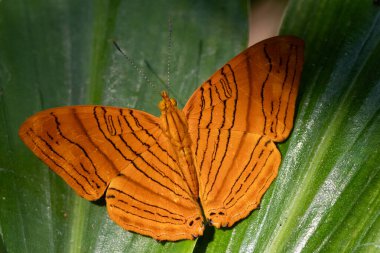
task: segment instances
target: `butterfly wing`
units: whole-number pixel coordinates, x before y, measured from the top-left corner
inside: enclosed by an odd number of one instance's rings
[[[21,127],[19,131],[20,137],[31,150],[54,171],[59,175],[81,196],[89,200],[95,200],[100,198],[108,187],[106,199],[109,214],[117,223],[126,229],[163,240],[175,240],[195,237],[202,234],[203,228],[199,206],[190,196],[190,191],[182,176],[166,138],[161,131],[158,118],[137,110],[98,106],[73,106],[52,109],[41,112],[29,118]],[[171,232],[174,236],[170,237]]]
[[[55,172],[63,178],[79,195],[88,200],[95,200],[100,198],[104,193],[110,181],[124,168],[126,162],[134,159],[140,153],[147,149],[145,146],[138,145],[130,147],[126,140],[132,137],[134,133],[140,130],[138,124],[142,124],[151,131],[157,130],[158,123],[155,118],[145,113],[133,110],[126,110],[108,107],[92,106],[69,106],[46,110],[36,114],[26,120],[20,128],[19,135],[26,145]],[[136,111],[138,116],[134,117]]]
[[[295,37],[287,36],[279,36],[261,42],[249,48],[231,60],[200,87],[194,93],[183,110],[188,120],[189,130],[193,144],[192,148],[197,166],[197,170],[200,187],[200,197],[206,218],[212,221],[215,226],[231,226],[237,221],[245,217],[258,206],[261,198],[277,174],[281,156],[274,142],[282,141],[287,138],[293,126],[293,120],[296,100],[303,62],[303,42]]]
[[[106,195],[107,206],[110,217],[125,229],[134,231],[144,235],[148,235],[158,240],[165,240],[174,241],[184,239],[193,239],[203,234],[204,227],[201,210],[198,204],[184,180],[184,178],[179,172],[178,163],[172,155],[174,152],[167,138],[163,135],[159,136],[156,144],[150,145],[147,151],[131,162],[127,166],[116,178],[112,180]]]

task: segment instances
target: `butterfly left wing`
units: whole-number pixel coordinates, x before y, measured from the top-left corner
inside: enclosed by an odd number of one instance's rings
[[[192,239],[203,234],[203,221],[198,202],[194,200],[179,168],[175,157],[168,142],[160,127],[158,118],[144,112],[132,109],[100,106],[70,106],[51,109],[36,114],[23,123],[19,131],[20,137],[33,152],[37,156],[66,181],[79,195],[88,200],[97,200],[106,192],[107,209],[111,218],[123,228],[161,240],[169,240]]]
[[[274,142],[283,141],[289,134],[292,128],[296,99],[303,61],[303,42],[297,38],[289,36],[279,36],[261,42],[249,48],[231,60],[200,87],[194,93],[183,110],[188,120],[189,130],[193,144],[192,149],[194,153],[200,187],[200,197],[206,218],[212,221],[215,226],[231,226],[237,221],[247,216],[252,210],[258,206],[262,196],[276,176],[281,159],[281,156]]]

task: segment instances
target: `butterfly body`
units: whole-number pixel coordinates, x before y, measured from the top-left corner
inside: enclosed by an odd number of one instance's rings
[[[202,235],[206,222],[216,227],[229,227],[245,217],[259,205],[262,197],[277,175],[281,157],[275,143],[286,139],[292,130],[296,100],[303,62],[303,41],[291,36],[278,36],[261,42],[243,51],[215,73],[196,90],[182,110],[177,107],[176,102],[163,92],[160,104],[161,116],[157,117],[136,109],[99,106],[69,106],[45,110],[30,117],[20,127],[19,136],[32,151],[55,172],[60,176],[82,197],[92,201],[100,198],[105,192],[108,214],[115,222],[126,229],[161,240],[174,241],[184,239],[193,239]]]
[[[169,98],[168,93],[164,91],[161,95],[163,99],[159,104],[159,106],[161,113],[161,127],[163,131],[163,134],[167,137],[169,142],[178,162],[180,171],[189,188],[189,193],[191,193],[194,199],[198,199],[198,183],[195,166],[191,150],[191,146],[192,142],[189,135],[187,122],[186,118],[184,114],[177,106],[175,99]]]

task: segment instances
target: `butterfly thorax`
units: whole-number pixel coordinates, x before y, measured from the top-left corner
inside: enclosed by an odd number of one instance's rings
[[[177,160],[180,168],[179,167],[180,172],[187,183],[190,191],[194,198],[194,199],[198,199],[198,182],[194,165],[194,161],[191,150],[191,141],[190,136],[188,130],[188,126],[186,118],[183,112],[179,109],[178,109],[176,100],[168,96],[167,92],[163,91],[161,95],[163,99],[159,102],[159,108],[161,112],[161,127],[164,133],[169,140],[171,147],[176,155]]]

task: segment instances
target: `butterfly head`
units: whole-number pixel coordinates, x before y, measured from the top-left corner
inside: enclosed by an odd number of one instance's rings
[[[177,102],[174,98],[170,98],[167,92],[166,91],[162,91],[161,94],[162,98],[163,98],[158,105],[161,112],[167,112],[177,108]]]

